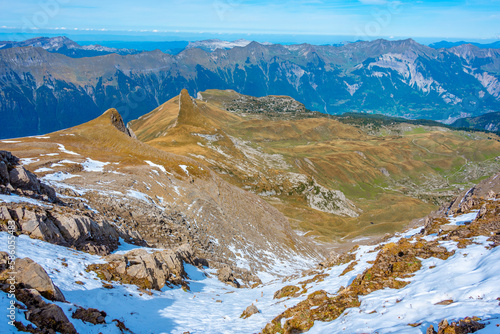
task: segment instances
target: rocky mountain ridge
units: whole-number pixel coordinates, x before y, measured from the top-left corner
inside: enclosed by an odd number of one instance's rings
[[[234,91],[209,90],[202,92],[194,99],[184,90],[181,94],[129,124],[140,140],[161,150],[189,157],[209,166],[228,182],[260,196],[281,211],[295,227],[311,236],[337,240],[356,237],[360,232],[377,234],[396,231],[400,223],[406,224],[408,220],[419,217],[447,202],[469,182],[492,175],[499,167],[500,145],[495,135],[455,131],[438,126],[390,122],[380,123],[364,118],[361,125],[343,118],[325,117],[320,113],[308,111],[302,104],[288,97],[274,96],[259,98],[239,94]]]
[[[0,49],[4,49],[22,47],[40,47],[50,52],[59,53],[74,58],[89,57],[100,56],[114,53],[124,55],[139,53],[141,51],[123,48],[115,48],[98,45],[86,45],[82,46],[68,38],[63,36],[56,37],[42,37],[34,38],[19,42],[15,41],[0,41]]]
[[[75,59],[39,48],[12,48],[0,50],[0,94],[5,102],[0,109],[3,124],[13,124],[2,132],[4,137],[14,137],[44,133],[75,125],[97,117],[102,111],[112,107],[117,108],[127,122],[142,115],[178,94],[185,87],[192,96],[207,89],[232,89],[242,94],[260,97],[268,95],[287,95],[304,104],[307,109],[332,114],[347,112],[379,113],[410,118],[422,118],[452,122],[458,118],[497,111],[500,105],[498,93],[499,54],[497,49],[482,49],[464,46],[437,50],[409,40],[395,41],[378,40],[370,42],[356,42],[340,46],[290,45],[262,45],[254,41],[243,47],[207,52],[197,48],[189,48],[174,56],[155,51],[121,56],[115,54]],[[20,114],[27,115],[19,124]]]
[[[54,208],[17,215],[18,204],[9,204],[8,214],[23,224],[43,227],[43,239],[58,244],[66,244],[58,231],[71,230],[60,226],[76,224],[81,232],[72,238],[74,246],[89,233],[98,241],[102,233],[95,230],[104,230],[105,235],[109,235],[109,246],[103,251],[95,251],[100,254],[106,254],[115,249],[119,238],[132,242],[139,236],[150,247],[174,249],[186,243],[190,244],[196,257],[207,260],[210,266],[221,269],[227,265],[237,278],[243,280],[241,284],[255,280],[257,272],[270,270],[285,259],[296,259],[297,265],[322,257],[316,244],[311,240],[296,234],[291,230],[285,217],[277,210],[255,195],[244,191],[225,182],[207,167],[189,158],[167,153],[144,144],[132,137],[116,110],[109,110],[98,118],[86,124],[60,132],[38,137],[25,138],[10,144],[9,149],[24,158],[24,166],[38,173],[42,181],[49,184],[56,189],[60,198],[72,208]],[[117,232],[108,231],[110,227],[118,228]],[[59,217],[66,212],[68,217]],[[37,229],[34,235],[41,236]]]

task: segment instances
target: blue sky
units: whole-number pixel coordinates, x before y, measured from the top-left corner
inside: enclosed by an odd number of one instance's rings
[[[412,37],[426,37],[492,39],[500,39],[500,1],[482,0],[446,1],[338,0],[333,1],[311,0],[300,1],[296,0],[269,1],[251,0],[141,0],[0,0],[0,28],[4,31],[21,29],[25,32],[47,31],[60,32],[105,32],[124,31],[160,34],[180,32],[201,33],[218,33],[255,34],[294,34],[355,36],[361,39]]]

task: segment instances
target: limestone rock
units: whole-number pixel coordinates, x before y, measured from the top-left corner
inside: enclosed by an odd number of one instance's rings
[[[38,264],[29,258],[23,258],[21,259],[17,258],[14,263],[16,272],[16,282],[25,288],[34,289],[46,298],[50,300],[65,302],[65,299],[61,291],[54,284],[44,269]],[[9,254],[5,252],[0,252],[0,282],[4,282],[9,276],[6,270],[8,268]]]
[[[7,221],[12,219],[12,218],[7,208],[3,206],[1,207],[0,208],[0,220],[4,220]]]
[[[253,315],[260,312],[257,307],[253,304],[249,306],[248,306],[243,312],[240,317],[240,318],[244,318],[244,319],[248,318]]]
[[[437,334],[437,333],[434,329],[433,325],[430,325],[426,331],[426,334]]]
[[[89,266],[88,269],[96,272],[100,278],[110,281],[115,280],[128,284],[134,284],[143,289],[150,289],[161,290],[165,285],[170,284],[188,286],[184,279],[188,276],[185,271],[183,262],[192,263],[196,262],[188,248],[181,246],[178,250],[174,251],[170,250],[166,250],[151,252],[145,249],[137,249],[130,251],[125,254],[113,254],[105,257],[107,264],[94,264]]]
[[[11,205],[7,207],[3,204],[0,208],[0,219],[13,219],[17,222],[18,228],[18,232],[28,235],[33,238],[68,247],[75,247],[76,249],[99,255],[107,255],[118,247],[119,239],[121,235],[117,228],[106,220],[101,218],[95,219],[67,210],[64,214],[58,210],[39,208],[30,208],[23,205]]]
[[[464,319],[462,319],[456,322],[449,324],[447,320],[445,319],[440,323],[437,334],[464,334],[473,333],[485,327],[485,325],[478,322],[481,319],[474,317],[471,318],[467,317]]]
[[[51,304],[44,302],[37,290],[31,289],[19,289],[16,294],[16,298],[27,306],[27,310],[25,314],[27,320],[35,324],[42,333],[50,333],[57,332],[71,334],[76,334],[77,332],[60,307],[54,304]],[[17,324],[21,327],[26,328],[21,324]]]
[[[57,286],[55,286],[46,272],[39,264],[28,258],[23,258],[21,259],[16,259],[15,266],[18,273],[16,276],[16,280],[20,283],[29,288],[35,289],[46,298],[51,300],[64,302],[65,300],[64,296]]]
[[[97,222],[89,218],[89,217],[77,215],[62,215],[56,214],[54,217],[54,223],[60,232],[66,243],[72,245],[81,250],[102,255],[108,254],[118,246],[119,234],[113,226],[106,221]]]
[[[7,193],[14,192],[31,197],[43,199],[52,202],[58,201],[55,190],[51,187],[40,182],[36,175],[27,170],[19,164],[19,159],[7,151],[0,151],[0,190],[6,189]]]
[[[82,320],[82,321],[91,323],[95,325],[100,324],[104,324],[105,322],[105,318],[107,314],[103,311],[99,311],[99,310],[93,308],[89,308],[87,309],[79,307],[72,315],[72,318]]]
[[[40,193],[40,183],[37,178],[34,174],[26,170],[21,166],[17,166],[11,170],[9,174],[10,182],[14,187],[23,189],[27,190],[31,190],[35,192]]]
[[[226,283],[234,287],[239,288],[240,286],[239,282],[235,278],[231,269],[229,266],[225,266],[223,267],[217,271],[217,275],[219,280],[224,283]]]
[[[64,239],[59,230],[47,216],[44,212],[37,212],[33,211],[23,208],[18,208],[15,213],[15,215],[19,222],[21,226],[21,232],[28,235],[33,238],[40,239],[52,243],[59,244],[64,243]]]

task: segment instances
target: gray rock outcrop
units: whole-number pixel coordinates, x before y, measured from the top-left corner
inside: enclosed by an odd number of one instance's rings
[[[15,277],[16,283],[20,285],[23,288],[34,289],[38,291],[41,295],[50,300],[64,302],[66,301],[62,293],[56,285],[52,281],[45,270],[38,264],[29,258],[20,258],[15,259],[14,266],[16,273]],[[0,283],[5,284],[10,275],[7,270],[9,258],[8,252],[0,252]]]
[[[234,276],[232,269],[228,266],[224,266],[217,271],[217,276],[220,281],[224,283],[226,283],[234,287],[238,288],[240,287],[240,283],[238,282]]]
[[[0,151],[0,193],[13,193],[51,202],[56,202],[57,198],[55,190],[51,187],[40,182],[35,174],[32,173],[20,165],[19,159],[7,151]]]
[[[73,247],[80,250],[95,254],[106,255],[118,247],[120,236],[130,239],[127,235],[105,219],[101,219],[97,216],[95,220],[88,216],[80,214],[76,211],[66,208],[64,213],[61,209],[47,209],[40,207],[33,207],[20,204],[5,204],[0,207],[0,219],[5,220],[15,220],[17,227],[17,233],[25,234],[33,238],[68,247]],[[0,230],[6,230],[7,226],[0,224]]]
[[[138,249],[130,251],[125,254],[113,254],[105,257],[107,264],[91,264],[88,269],[96,272],[100,278],[109,281],[119,281],[126,284],[134,284],[143,289],[149,289],[160,290],[166,285],[181,285],[188,288],[186,280],[187,275],[184,269],[184,262],[194,264],[197,262],[188,246],[182,246],[175,251],[169,250],[164,250],[151,252],[145,249]]]

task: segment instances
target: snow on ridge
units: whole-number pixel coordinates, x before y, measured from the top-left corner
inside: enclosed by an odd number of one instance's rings
[[[344,83],[347,87],[347,89],[350,95],[353,96],[356,91],[361,87],[362,83],[356,83],[351,85],[345,81],[344,82]]]
[[[190,42],[186,48],[186,49],[191,48],[205,48],[211,51],[215,51],[217,49],[221,49],[225,50],[234,48],[235,47],[244,47],[251,43],[251,41],[240,39],[235,41],[229,42],[231,41],[225,41],[217,39],[210,40],[206,40],[202,41]]]

